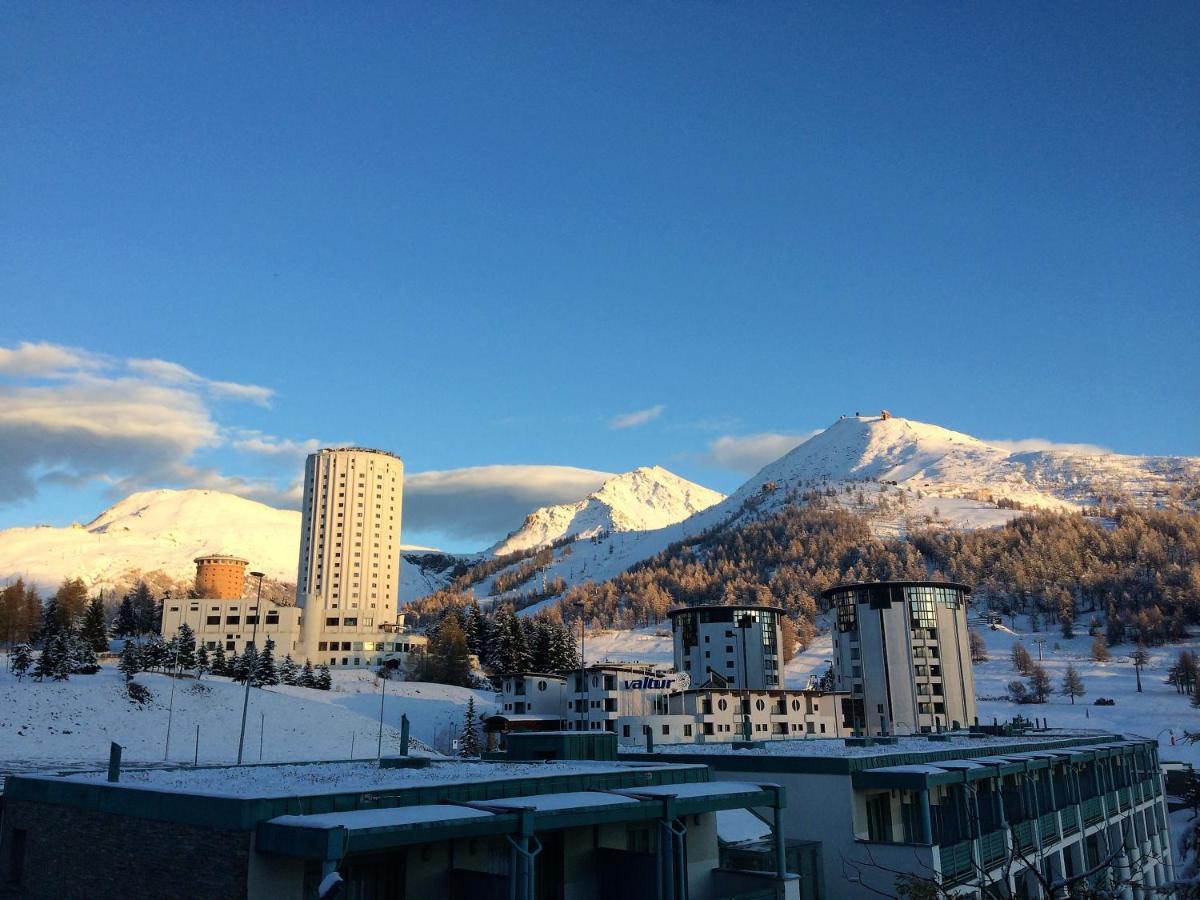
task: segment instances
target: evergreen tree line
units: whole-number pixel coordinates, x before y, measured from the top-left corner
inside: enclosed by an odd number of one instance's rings
[[[469,655],[475,655],[484,669],[494,674],[506,674],[519,671],[564,672],[579,668],[579,657],[574,633],[557,608],[543,611],[527,617],[518,616],[511,605],[504,605],[487,615],[466,595],[456,595],[459,602],[440,605],[440,618],[425,629],[429,640],[425,652],[415,655],[410,663],[409,678],[419,680],[464,685],[473,683]]]
[[[9,660],[9,668],[20,682],[27,675],[38,681],[46,680],[67,681],[71,675],[94,674],[99,671],[97,653],[107,651],[107,639],[102,602],[96,597],[86,605],[83,615],[77,617],[64,615],[56,597],[48,601],[42,609],[41,622],[31,641],[22,641],[13,645]]]
[[[249,682],[251,686],[260,687],[282,684],[329,690],[332,686],[331,672],[326,664],[315,667],[307,659],[302,667],[288,654],[282,662],[276,663],[274,641],[268,638],[260,652],[248,645],[241,653],[229,658],[220,643],[211,652],[202,643],[198,646],[191,628],[184,623],[171,641],[164,641],[156,634],[142,644],[127,639],[120,655],[119,668],[128,681],[141,671],[159,672],[175,675],[193,673],[199,680],[206,673],[230,678],[239,683]]]

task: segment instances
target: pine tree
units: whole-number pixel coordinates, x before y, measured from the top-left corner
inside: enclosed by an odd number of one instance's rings
[[[480,754],[480,742],[474,702],[474,697],[470,696],[468,702],[459,747],[459,756],[466,758],[477,758]]]
[[[1015,641],[1011,650],[1011,657],[1014,670],[1024,675],[1028,675],[1031,673],[1033,664],[1032,657],[1020,641]]]
[[[275,664],[273,652],[275,644],[273,640],[268,638],[261,653],[257,657],[254,668],[253,685],[261,687],[278,685],[280,680],[277,668]]]
[[[160,670],[164,672],[170,660],[170,655],[166,644],[158,634],[150,636],[142,648],[141,658],[143,670],[150,671]]]
[[[252,647],[248,643],[242,653],[234,657],[230,665],[230,675],[235,682],[244,683],[253,676],[256,666],[256,656]]]
[[[1084,695],[1085,691],[1083,682],[1073,664],[1068,664],[1063,680],[1060,692],[1061,695],[1070,697],[1073,706],[1076,698]]]
[[[91,644],[72,630],[65,633],[68,648],[69,674],[94,674],[100,671],[96,654]]]
[[[135,621],[135,634],[145,634],[157,631],[156,622],[158,615],[156,602],[149,588],[144,581],[139,581],[131,596],[131,600]]]
[[[56,599],[52,597],[47,602],[43,610],[42,619],[36,638],[36,643],[43,651],[52,643],[62,627]]]
[[[578,649],[575,640],[574,633],[568,625],[562,623],[552,626],[551,643],[547,671],[555,673],[564,673],[578,669],[579,665]]]
[[[90,645],[95,653],[103,653],[108,651],[108,635],[102,598],[94,597],[89,603],[85,611],[80,631],[80,637]]]
[[[126,594],[122,599],[118,609],[114,630],[115,635],[122,637],[130,637],[138,634],[137,618],[133,601],[132,594]]]
[[[285,685],[296,685],[298,682],[298,675],[299,669],[297,665],[290,654],[287,654],[279,667],[279,674],[280,682]]]
[[[86,586],[80,578],[64,579],[55,595],[55,602],[60,627],[74,626],[82,617],[88,602]]]
[[[1093,640],[1091,652],[1093,660],[1099,662],[1103,662],[1108,660],[1110,656],[1107,640],[1104,636],[1097,634]]]
[[[478,603],[472,602],[467,609],[464,629],[467,639],[469,651],[477,656],[482,660],[484,656],[484,645],[486,641],[484,619]]]
[[[197,649],[196,656],[196,662],[197,680],[201,680],[204,674],[211,670],[211,663],[209,654],[205,644],[200,644]]]
[[[27,642],[21,642],[14,647],[10,656],[10,666],[12,673],[19,682],[27,675],[33,663],[33,654],[32,647]]]
[[[1109,647],[1121,644],[1125,639],[1125,634],[1126,630],[1125,625],[1118,614],[1114,604],[1110,604],[1107,613],[1106,638]]]
[[[139,648],[130,640],[126,640],[122,649],[118,666],[119,670],[123,673],[127,682],[131,680],[142,669]]]
[[[71,631],[64,628],[57,633],[53,640],[52,661],[49,673],[53,681],[67,681],[76,666],[76,662]]]
[[[223,644],[219,642],[213,652],[212,657],[211,672],[215,675],[225,677],[230,676],[230,669]]]
[[[307,658],[300,673],[298,680],[298,685],[308,688],[317,688],[317,683],[312,664]]]
[[[325,664],[321,664],[317,669],[314,678],[315,687],[322,690],[331,690],[332,686],[332,677],[329,667]]]
[[[177,668],[182,671],[189,671],[195,669],[197,664],[196,657],[196,642],[194,632],[188,624],[184,623],[179,626],[178,632],[174,639],[176,643],[175,651],[178,655],[174,657],[177,664]]]
[[[51,641],[43,647],[40,654],[35,663],[32,674],[33,679],[40,682],[48,677],[52,678],[58,667],[55,657],[55,649],[56,641],[52,638]]]

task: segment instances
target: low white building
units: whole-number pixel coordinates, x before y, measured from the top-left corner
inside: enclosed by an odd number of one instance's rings
[[[252,641],[263,647],[268,639],[274,641],[276,657],[281,658],[290,654],[297,660],[338,667],[375,666],[392,657],[407,665],[410,654],[422,652],[427,642],[425,636],[407,631],[402,624],[361,628],[354,618],[337,619],[337,624],[327,624],[322,630],[314,652],[302,652],[300,646],[303,610],[293,606],[280,606],[264,600],[262,620],[258,622],[258,601],[251,599],[169,599],[164,602],[162,632],[164,639],[172,638],[185,622],[195,634],[197,643],[211,651],[221,646],[227,655],[240,654]]]
[[[739,690],[708,685],[692,689],[687,678],[660,666],[631,663],[599,664],[565,676],[534,673],[516,673],[502,677],[498,683],[497,704],[499,718],[495,727],[528,728],[541,721],[573,731],[607,731],[616,734],[620,744],[644,746],[648,730],[655,743],[693,743],[742,739],[747,730],[750,740],[839,736],[848,732],[839,716],[841,695],[807,690]]]

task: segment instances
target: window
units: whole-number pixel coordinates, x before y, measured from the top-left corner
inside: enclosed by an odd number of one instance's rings
[[[328,648],[328,642],[324,641],[318,642],[318,651],[326,651]]]
[[[326,621],[326,627],[335,627],[338,625],[339,621],[338,617],[327,617],[325,621]]]
[[[664,723],[661,727],[663,735],[669,735],[670,731],[669,729],[669,725]]]
[[[240,625],[240,615],[230,615],[226,617],[226,625]]]
[[[691,737],[693,733],[693,726],[690,724],[684,724],[684,737]]]
[[[206,624],[210,626],[216,626],[221,624],[221,619],[220,615],[209,615],[206,619]]]
[[[357,627],[358,621],[356,617],[347,617],[343,619],[343,625],[349,627]]]

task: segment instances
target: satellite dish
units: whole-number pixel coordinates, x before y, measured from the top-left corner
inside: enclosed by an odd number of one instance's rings
[[[675,674],[674,679],[674,685],[677,690],[682,691],[687,691],[690,687],[690,675],[685,672]]]

